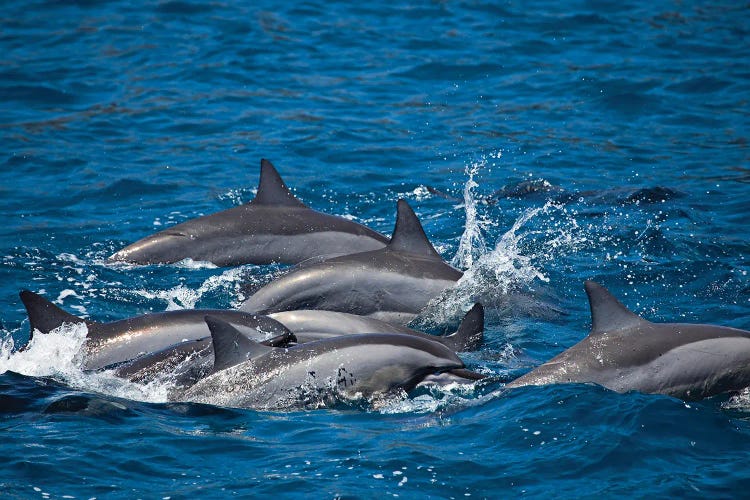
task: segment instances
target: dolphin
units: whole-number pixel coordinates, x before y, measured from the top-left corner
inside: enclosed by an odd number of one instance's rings
[[[475,351],[483,342],[484,316],[483,307],[478,302],[467,313],[456,332],[443,336],[431,335],[398,325],[394,325],[370,318],[337,312],[312,310],[286,311],[269,315],[291,331],[293,338],[282,335],[263,343],[273,347],[285,347],[292,343],[304,343],[341,336],[369,333],[382,333],[412,335],[439,342],[456,352]],[[207,375],[212,370],[214,355],[210,336],[203,339],[184,341],[157,352],[144,355],[117,367],[114,375],[141,383],[148,383],[157,378],[167,378],[177,386],[188,387]],[[425,382],[446,384],[456,381],[456,376],[441,374],[430,378]],[[463,379],[473,380],[470,375],[464,375]]]
[[[559,383],[595,383],[618,392],[636,391],[669,395],[686,400],[697,400],[725,392],[739,390],[750,386],[750,332],[733,328],[709,325],[673,323],[653,323],[642,318],[629,310],[602,286],[592,281],[585,281],[585,288],[589,299],[592,319],[591,331],[585,339],[547,362],[508,384],[508,388]]]
[[[429,242],[417,217],[407,202],[401,199],[397,204],[397,220],[390,243],[382,249],[341,256],[310,264],[297,266],[284,275],[261,288],[240,306],[240,310],[261,314],[268,314],[286,310],[317,309],[344,312],[371,317],[392,323],[405,324],[412,320],[427,304],[433,297],[454,284],[462,276],[462,272],[446,263]]]
[[[87,320],[69,313],[34,292],[23,290],[19,294],[29,316],[30,326],[30,342],[35,331],[45,334],[64,324],[86,324],[88,331],[83,347],[83,370],[96,370],[132,360],[142,355],[159,351],[184,341],[193,341],[208,338],[210,333],[204,319],[206,314],[213,315],[231,323],[245,335],[254,339],[273,344],[281,344],[294,340],[293,334],[281,324],[271,318],[229,310],[179,310],[141,315],[117,321],[104,323]]]
[[[267,159],[262,159],[259,185],[255,198],[246,204],[184,222],[144,238],[118,251],[109,257],[109,261],[119,261],[137,264],[173,263],[188,258],[197,261],[207,261],[219,266],[232,266],[244,264],[267,264],[271,263],[294,264],[318,256],[361,252],[383,248],[388,242],[388,238],[362,225],[344,218],[325,214],[309,208],[291,193],[272,164]]]
[[[399,325],[396,325],[368,317],[346,313],[320,310],[303,310],[283,311],[269,314],[270,317],[280,322],[294,334],[299,344],[337,336],[370,333],[395,333],[418,336],[440,342],[456,352],[474,351],[483,343],[484,317],[484,309],[480,303],[476,303],[466,314],[456,331],[448,335],[431,335]]]
[[[351,335],[329,338],[285,348],[274,349],[251,341],[239,348],[237,339],[241,334],[230,324],[209,315],[205,318],[211,332],[215,359],[214,372],[184,391],[176,391],[171,397],[176,400],[204,403],[223,406],[259,409],[283,409],[328,406],[337,401],[371,397],[399,390],[409,391],[430,375],[456,371],[456,378],[464,378],[464,364],[452,351],[440,343],[416,336],[397,334],[373,334]]]

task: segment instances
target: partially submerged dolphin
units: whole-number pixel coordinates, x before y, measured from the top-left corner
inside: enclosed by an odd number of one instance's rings
[[[430,300],[446,288],[451,286],[462,276],[462,272],[444,262],[428,240],[418,219],[406,201],[399,200],[397,206],[397,219],[391,242],[383,249],[341,256],[308,265],[301,265],[263,287],[242,304],[240,310],[261,314],[300,309],[317,309],[344,312],[371,317],[394,323],[405,324],[412,320],[427,304]]]
[[[238,340],[241,335],[231,324],[207,315],[206,321],[211,331],[215,360],[214,372],[185,391],[174,394],[172,399],[234,407],[262,409],[277,409],[324,406],[343,400],[372,397],[398,390],[409,391],[431,375],[453,373],[456,379],[475,380],[482,376],[465,370],[463,362],[449,349],[440,343],[419,337],[399,334],[370,334],[341,336],[298,345],[288,348],[274,349],[251,341],[241,344]]]
[[[304,343],[341,336],[370,333],[405,334],[439,342],[456,352],[475,351],[483,342],[484,318],[483,307],[478,302],[468,311],[456,332],[443,336],[431,335],[402,326],[394,325],[370,318],[344,313],[314,310],[288,311],[276,313],[269,316],[281,323],[293,333],[292,343]],[[146,383],[158,378],[167,379],[178,386],[188,387],[207,375],[213,367],[214,354],[210,337],[198,340],[184,341],[163,350],[141,356],[117,368],[115,375],[137,382]],[[274,345],[279,347],[288,346],[290,339],[282,336]],[[449,377],[449,382],[454,380]]]
[[[388,242],[388,238],[362,225],[344,218],[325,214],[309,208],[291,193],[269,160],[262,159],[260,181],[255,198],[247,204],[187,221],[144,238],[114,253],[109,260],[139,264],[172,263],[188,258],[197,261],[207,261],[219,266],[278,263],[295,264],[310,258],[326,255],[361,252],[383,248]]]
[[[346,313],[320,310],[303,310],[285,311],[269,314],[270,317],[280,322],[294,334],[299,344],[338,336],[369,333],[397,333],[418,336],[440,342],[456,352],[474,351],[483,343],[484,319],[484,310],[481,304],[476,303],[466,314],[456,331],[448,335],[437,336],[428,334],[399,325],[396,325],[368,317]]]
[[[557,383],[595,383],[618,392],[635,390],[646,393],[660,393],[688,400],[700,399],[724,392],[738,390],[750,386],[750,332],[738,329],[711,325],[670,323],[652,323],[631,312],[603,287],[592,281],[586,281],[585,288],[589,299],[592,318],[591,333],[579,343],[506,386],[510,388],[531,385],[541,385]]]
[[[240,330],[246,336],[275,345],[282,345],[295,339],[293,334],[281,324],[271,318],[229,310],[179,310],[148,314],[106,323],[95,322],[70,314],[36,293],[26,290],[19,293],[29,316],[31,336],[36,332],[46,333],[65,324],[85,323],[89,331],[83,347],[84,354],[82,369],[95,370],[132,360],[142,355],[159,351],[184,341],[193,341],[209,337],[210,333],[204,319],[206,314],[210,314],[230,323]]]

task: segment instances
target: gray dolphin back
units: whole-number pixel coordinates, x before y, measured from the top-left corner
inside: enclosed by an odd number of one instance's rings
[[[260,179],[256,196],[249,203],[186,221],[143,238],[114,253],[108,260],[142,264],[173,263],[188,258],[198,261],[207,261],[219,266],[279,263],[295,264],[305,260],[323,255],[352,253],[382,248],[389,242],[388,238],[365,226],[345,218],[326,214],[311,209],[294,196],[271,163],[264,158],[261,162]]]
[[[412,320],[427,304],[431,299],[453,284],[462,276],[461,272],[443,261],[427,238],[417,216],[405,200],[399,200],[396,226],[390,243],[383,249],[346,255],[294,268],[289,272],[258,290],[241,305],[240,310],[261,314],[303,309],[319,309],[367,316],[393,323],[405,324]]]

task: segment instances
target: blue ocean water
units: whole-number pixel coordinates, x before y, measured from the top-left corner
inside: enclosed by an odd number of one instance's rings
[[[597,279],[637,313],[656,321],[705,322],[750,329],[750,165],[748,152],[750,80],[750,7],[740,2],[426,2],[398,6],[388,2],[202,2],[185,0],[140,2],[5,1],[0,32],[0,86],[3,181],[0,185],[0,425],[2,429],[0,491],[8,498],[166,498],[268,496],[449,498],[651,496],[744,496],[750,484],[750,392],[690,403],[663,396],[615,393],[595,386],[575,385],[503,390],[505,384],[586,336],[591,322],[582,281]],[[440,254],[468,272],[456,288],[430,305],[417,323],[432,329],[453,323],[474,299],[487,305],[486,344],[479,352],[461,354],[467,365],[492,377],[469,391],[424,392],[377,406],[277,413],[166,403],[163,394],[76,371],[71,361],[81,332],[49,336],[21,354],[12,351],[27,340],[29,324],[17,294],[24,287],[44,294],[69,311],[101,322],[180,307],[236,307],[254,286],[271,280],[279,265],[219,269],[200,264],[136,267],[107,265],[104,258],[127,243],[181,221],[252,200],[261,157],[271,159],[297,195],[311,207],[357,220],[389,235],[398,197],[410,201]]]

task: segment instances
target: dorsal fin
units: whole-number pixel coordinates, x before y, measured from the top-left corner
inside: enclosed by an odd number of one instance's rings
[[[214,316],[207,315],[204,319],[208,326],[211,333],[212,342],[214,354],[214,372],[228,368],[253,358],[272,351],[272,347],[265,346],[246,337],[232,325]]]
[[[301,201],[294,196],[285,184],[277,171],[270,161],[262,158],[261,163],[260,178],[256,196],[250,203],[260,205],[268,205],[298,207],[307,207]]]
[[[584,284],[589,300],[592,319],[592,326],[590,334],[599,334],[611,331],[632,327],[647,321],[642,318],[628,309],[604,287],[593,281],[588,280]]]
[[[483,342],[484,320],[484,307],[479,303],[475,303],[473,307],[467,312],[458,328],[456,332],[443,337],[443,343],[445,344],[456,352],[465,352],[477,350]]]
[[[30,324],[30,334],[29,341],[33,337],[34,331],[37,330],[42,333],[46,334],[65,323],[89,323],[84,319],[69,313],[51,302],[40,295],[28,290],[22,290],[19,295],[28,313]]]
[[[391,241],[386,248],[392,250],[405,252],[435,258],[442,260],[442,258],[434,248],[428,239],[419,220],[413,210],[405,200],[399,199],[397,205],[397,218]]]
[[[280,341],[284,337],[288,339],[287,342],[296,342],[293,332],[280,322],[269,316],[263,315],[255,315],[254,318],[257,324],[256,328],[261,334],[272,335]],[[267,341],[262,342],[267,345],[271,345],[266,343]]]
[[[281,348],[288,347],[290,343],[297,343],[297,339],[295,335],[291,332],[288,334],[282,334],[268,339],[260,342],[262,345],[274,348]]]
[[[291,343],[296,343],[297,339],[293,332],[280,322],[268,316],[255,316],[258,323],[257,330],[265,334],[275,334],[274,336],[259,343],[269,347],[286,347]]]

